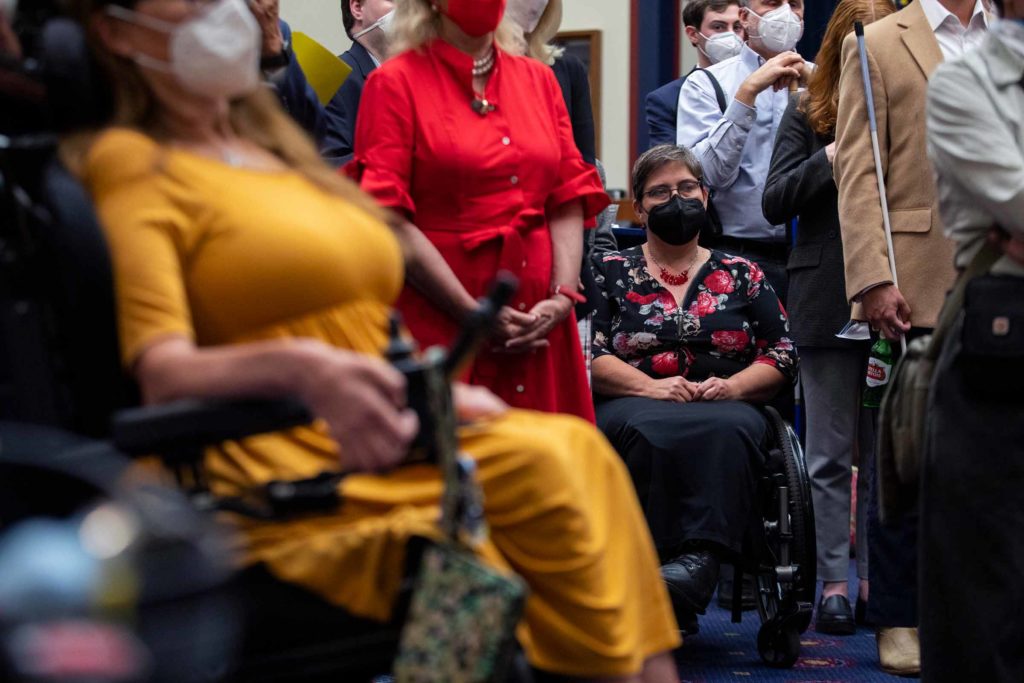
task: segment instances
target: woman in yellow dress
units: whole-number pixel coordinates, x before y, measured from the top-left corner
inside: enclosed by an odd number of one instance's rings
[[[258,84],[254,25],[243,0],[75,0],[97,58],[109,77],[116,98],[109,127],[68,149],[96,203],[112,254],[123,360],[149,404],[190,397],[300,397],[319,419],[315,425],[234,442],[209,451],[207,461],[215,493],[228,494],[277,478],[301,478],[339,467],[359,472],[340,484],[344,503],[336,514],[279,523],[243,522],[241,559],[357,615],[386,620],[398,587],[406,542],[412,535],[435,536],[441,485],[436,469],[423,465],[394,469],[417,430],[416,415],[405,407],[402,377],[379,358],[387,340],[388,312],[403,283],[403,255],[382,211],[319,161],[312,146]],[[523,575],[531,590],[518,636],[533,666],[556,674],[595,680],[675,682],[675,668],[669,652],[680,642],[644,519],[621,461],[592,427],[576,418],[510,410],[485,390],[456,387],[460,418],[473,421],[460,432],[460,447],[477,461],[491,535],[479,552],[488,563]]]

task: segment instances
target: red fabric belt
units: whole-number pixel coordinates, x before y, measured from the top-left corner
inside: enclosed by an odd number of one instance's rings
[[[515,273],[521,271],[525,255],[524,236],[533,231],[547,226],[544,214],[540,212],[528,212],[519,216],[516,223],[497,227],[478,227],[468,230],[429,230],[425,232],[461,233],[461,242],[464,249],[470,252],[496,240],[501,240],[502,244],[499,259],[499,268]]]

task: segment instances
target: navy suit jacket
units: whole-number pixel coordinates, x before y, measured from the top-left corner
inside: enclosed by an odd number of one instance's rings
[[[341,165],[351,159],[354,146],[355,127],[362,93],[366,79],[376,66],[369,52],[359,42],[353,42],[352,47],[339,57],[351,67],[352,71],[327,106],[326,113],[328,121],[326,143],[322,151],[324,157],[327,161],[336,165]]]
[[[649,148],[661,144],[670,144],[675,145],[677,141],[677,118],[679,93],[684,82],[688,74],[650,92],[646,98],[645,105],[649,139]]]
[[[289,64],[279,76],[275,76],[271,82],[277,92],[283,107],[302,128],[314,139],[318,147],[322,152],[327,130],[327,121],[325,113],[314,91],[308,82],[291,48],[291,30],[287,23],[280,21],[281,31],[289,51]]]

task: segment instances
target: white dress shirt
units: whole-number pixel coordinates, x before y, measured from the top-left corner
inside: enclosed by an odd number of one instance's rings
[[[986,33],[988,18],[981,0],[977,0],[968,26],[964,27],[957,17],[940,4],[938,0],[918,0],[935,35],[945,61],[959,57],[969,50],[977,48],[982,42]]]
[[[697,71],[687,79],[680,90],[677,120],[677,143],[693,150],[701,162],[706,183],[714,190],[714,204],[722,221],[724,234],[732,237],[780,243],[786,239],[786,225],[771,225],[762,214],[762,197],[777,130],[790,100],[787,89],[776,92],[770,87],[758,94],[753,108],[734,99],[739,86],[766,61],[746,45],[740,54],[711,66],[707,69],[719,82],[726,96],[727,108],[724,114],[720,110],[713,87],[707,77]]]
[[[1024,240],[1024,57],[1024,25],[1009,21],[999,21],[979,48],[958,59],[940,65],[930,81],[927,107],[928,149],[935,171],[939,203],[945,231],[957,243],[957,265],[964,268],[981,246],[990,227],[997,224]],[[1024,276],[1024,267],[1004,257],[993,271]]]

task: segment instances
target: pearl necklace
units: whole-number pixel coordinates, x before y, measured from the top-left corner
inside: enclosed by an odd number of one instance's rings
[[[495,63],[495,51],[492,45],[487,54],[480,59],[473,61],[472,75],[475,77],[483,76],[490,73]]]

